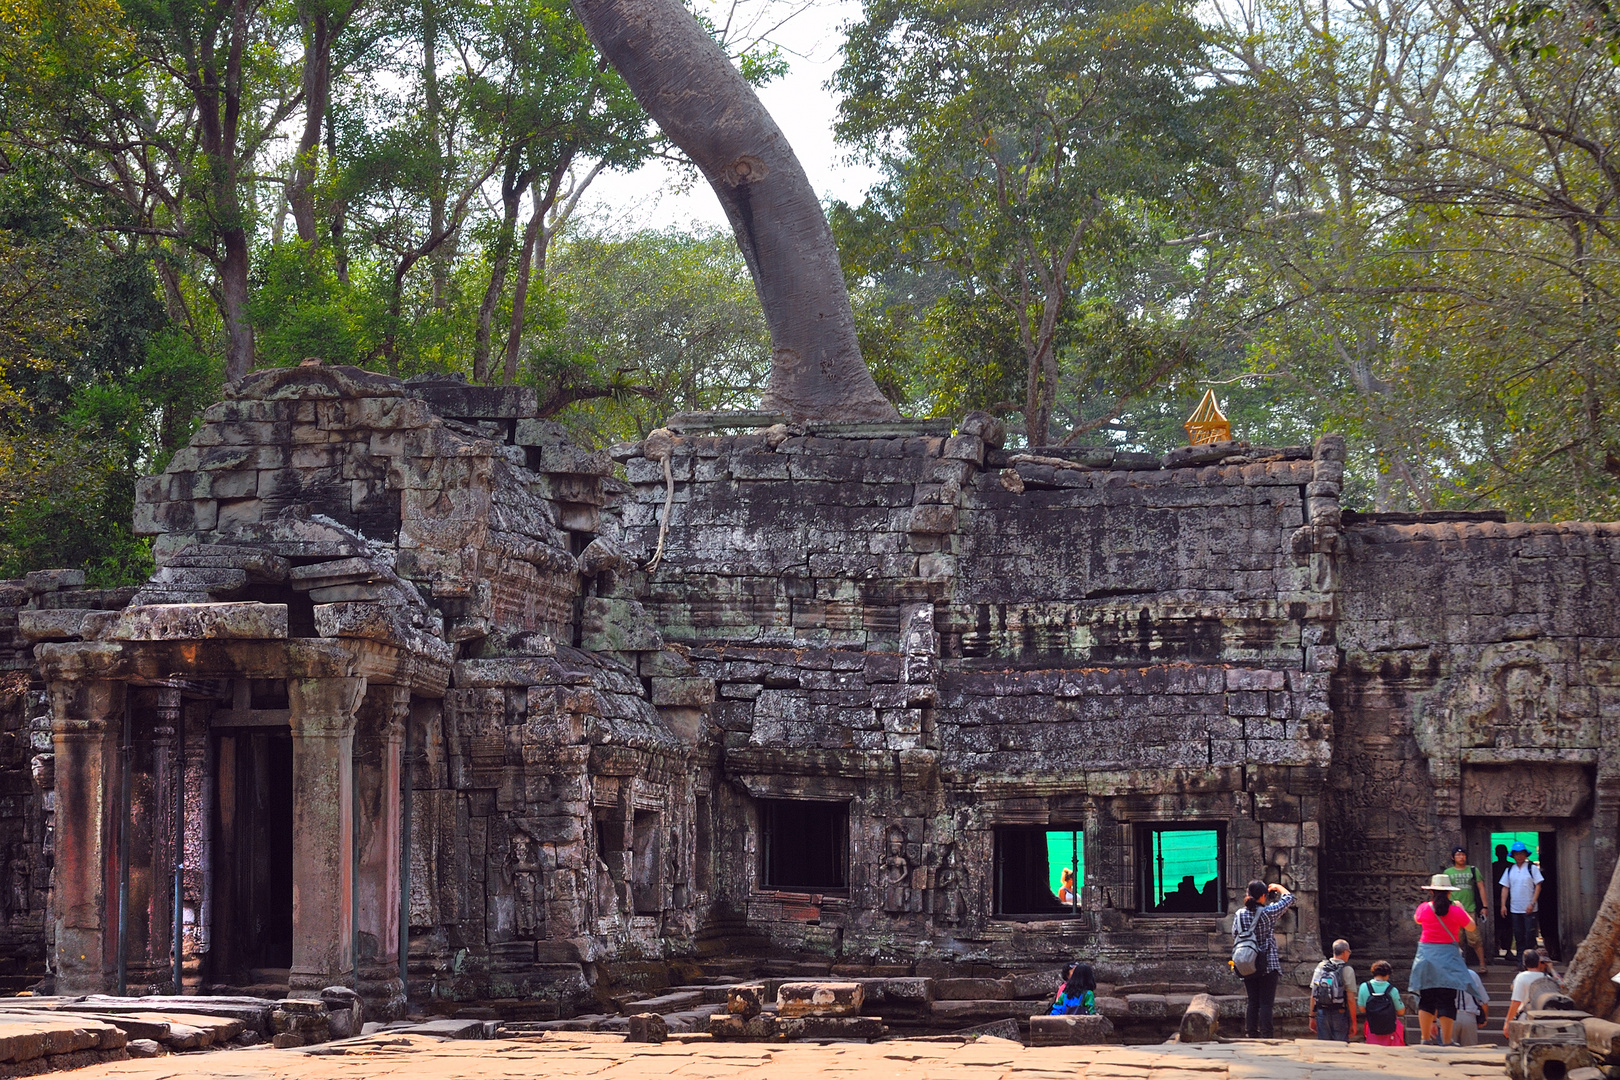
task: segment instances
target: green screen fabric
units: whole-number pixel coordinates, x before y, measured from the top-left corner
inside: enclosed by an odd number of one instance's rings
[[[1072,868],[1075,872],[1076,889],[1084,884],[1084,864],[1083,833],[1070,831],[1048,831],[1046,835],[1048,868],[1050,879],[1050,890],[1054,898],[1058,896],[1061,886],[1061,871],[1066,868]]]
[[[1494,857],[1495,848],[1500,845],[1510,848],[1515,841],[1523,842],[1529,850],[1529,861],[1539,861],[1539,834],[1535,832],[1493,832],[1490,837],[1490,847]]]
[[[1192,876],[1194,888],[1201,891],[1219,875],[1218,857],[1219,833],[1213,830],[1156,830],[1153,835],[1152,895],[1151,904],[1156,907],[1162,903],[1166,895],[1177,891],[1186,877]]]

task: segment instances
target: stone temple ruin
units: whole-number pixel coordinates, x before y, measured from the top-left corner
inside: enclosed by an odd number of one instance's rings
[[[1537,832],[1566,954],[1586,930],[1615,861],[1620,695],[1619,525],[1507,523],[1489,514],[1386,515],[1342,512],[1343,440],[1267,450],[1228,442],[1152,456],[1099,449],[1006,450],[993,419],[791,426],[759,413],[678,417],[643,443],[587,453],[538,417],[532,391],[310,366],[251,374],[138,496],[137,529],[154,537],[158,572],[139,589],[94,591],[60,570],[0,584],[0,662],[10,673],[0,705],[0,975],[16,989],[49,975],[58,993],[169,991],[301,993],[354,985],[375,1017],[413,1006],[487,1002],[539,1019],[592,1009],[617,987],[655,988],[707,973],[913,977],[920,1020],[950,1027],[974,984],[1083,957],[1116,986],[1239,990],[1226,968],[1229,917],[1251,876],[1286,882],[1301,899],[1280,935],[1288,978],[1300,985],[1332,936],[1349,936],[1361,957],[1409,958],[1418,888],[1460,839],[1487,868],[1493,832]],[[1058,902],[1061,869],[1077,870],[1078,903]]]

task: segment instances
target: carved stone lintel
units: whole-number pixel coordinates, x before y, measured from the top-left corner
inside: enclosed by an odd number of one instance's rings
[[[1552,818],[1575,817],[1584,811],[1592,794],[1592,782],[1588,770],[1581,765],[1481,766],[1464,764],[1462,774],[1461,812],[1466,816]]]

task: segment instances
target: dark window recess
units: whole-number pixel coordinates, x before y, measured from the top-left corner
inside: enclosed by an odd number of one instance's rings
[[[1152,914],[1216,914],[1225,912],[1225,860],[1224,825],[1200,823],[1182,826],[1138,825],[1136,840],[1139,875],[1139,911]]]
[[[759,804],[762,884],[765,888],[817,891],[840,891],[848,888],[849,844],[849,815],[847,802],[761,800]]]
[[[995,911],[999,916],[1042,915],[1057,917],[1074,913],[1077,907],[1059,900],[1065,870],[1072,871],[1075,891],[1084,883],[1084,833],[1078,830],[1003,827],[995,830]]]
[[[696,842],[694,854],[696,885],[699,890],[708,891],[713,888],[713,865],[711,852],[712,842],[712,829],[710,815],[710,801],[708,797],[699,795],[695,799],[695,816]]]

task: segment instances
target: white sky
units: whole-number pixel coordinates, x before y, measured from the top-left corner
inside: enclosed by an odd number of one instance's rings
[[[824,86],[840,64],[843,27],[861,17],[861,0],[821,0],[791,20],[773,35],[790,67],[789,73],[762,89],[759,96],[788,139],[820,198],[857,202],[876,177],[875,169],[845,161],[846,151],[835,144],[832,132],[836,111],[835,95]],[[700,178],[687,192],[673,190],[679,174],[658,161],[631,173],[608,173],[597,178],[582,197],[579,211],[599,226],[615,231],[698,226],[728,228],[726,219],[710,187]],[[717,23],[723,19],[726,0],[708,0]]]

